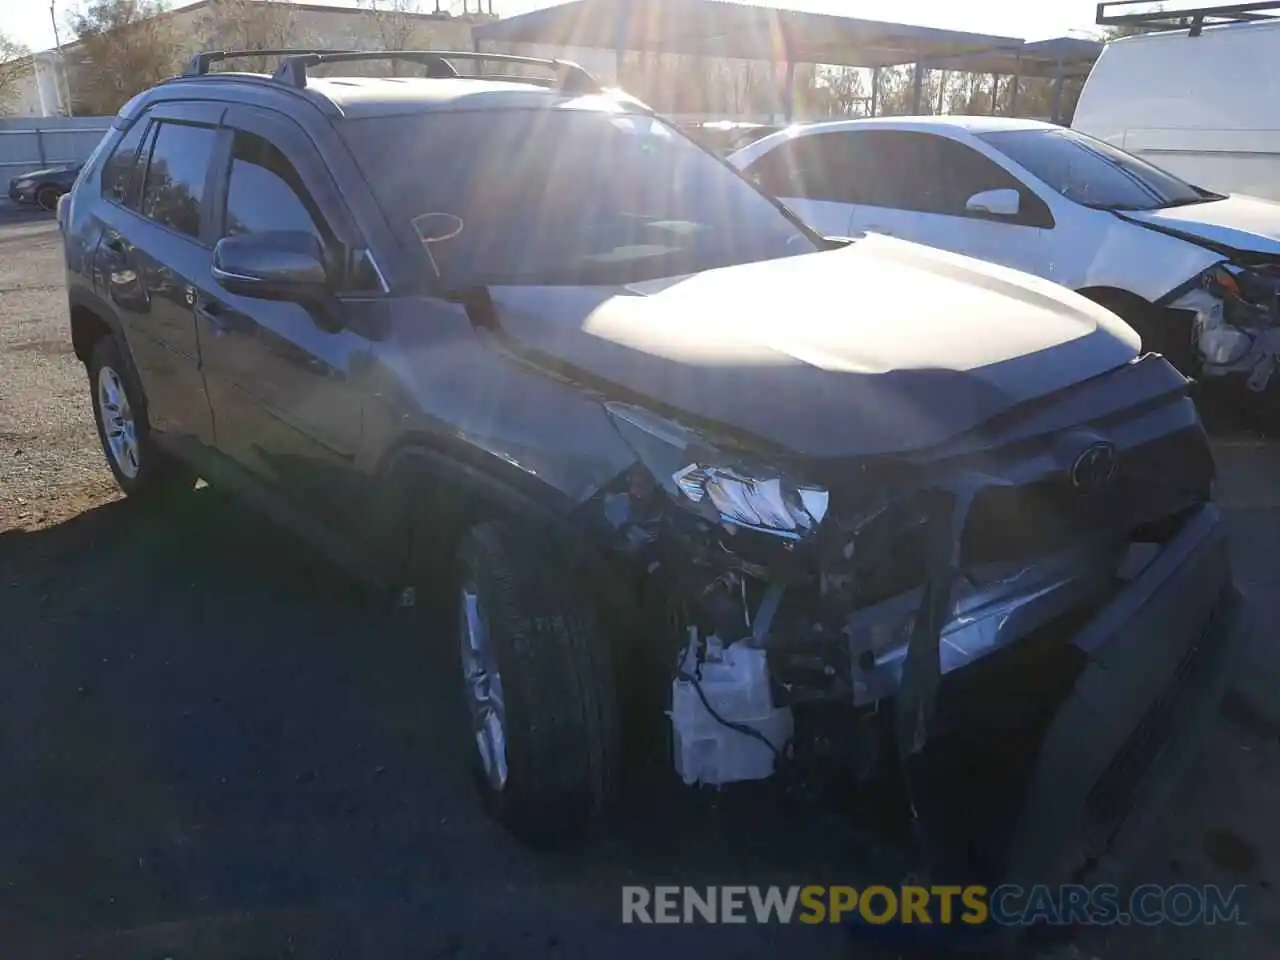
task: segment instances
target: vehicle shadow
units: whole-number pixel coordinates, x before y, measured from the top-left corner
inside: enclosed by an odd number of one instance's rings
[[[699,796],[678,796],[631,816],[577,850],[538,854],[517,844],[484,816],[470,781],[470,747],[452,654],[452,619],[446,610],[424,610],[414,617],[376,608],[359,588],[311,551],[207,487],[158,507],[115,501],[45,530],[0,534],[0,720],[5,790],[0,797],[0,945],[93,935],[96,930],[166,932],[186,944],[283,936],[282,931],[380,923],[383,915],[421,933],[412,946],[459,942],[458,955],[515,955],[498,917],[522,917],[512,929],[599,947],[617,921],[623,883],[858,882],[846,872],[851,857],[865,864],[830,818],[803,810],[781,818],[765,799],[723,811]],[[772,935],[740,933],[742,956],[770,955]],[[108,941],[92,939],[94,955],[111,955]],[[791,927],[801,950],[815,935]]]

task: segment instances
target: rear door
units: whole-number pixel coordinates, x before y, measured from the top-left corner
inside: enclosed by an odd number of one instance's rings
[[[852,229],[876,231],[1047,277],[1052,271],[1050,237],[1054,219],[1046,203],[1009,171],[966,144],[934,133],[877,129],[857,132],[867,161],[861,180]],[[969,211],[967,202],[975,195],[995,190],[1015,190],[1019,196],[1019,213],[1008,217]]]
[[[765,191],[778,198],[802,220],[819,233],[830,236],[842,236],[850,231],[857,178],[856,145],[851,133],[829,132],[798,136],[782,142],[747,166],[742,172]]]
[[[134,124],[103,169],[102,233],[95,252],[95,274],[99,286],[114,305],[145,393],[149,423],[156,432],[209,445],[213,443],[213,422],[201,371],[201,352],[194,311],[199,291],[212,288],[211,259],[213,232],[209,201],[211,165],[222,107],[209,104],[163,104]]]
[[[366,326],[360,323],[385,307],[377,277],[351,269],[352,252],[363,248],[351,217],[314,144],[300,127],[282,114],[263,109],[233,106],[225,117],[215,230],[219,236],[286,230],[305,230],[319,238],[343,316],[325,319],[296,302],[250,298],[218,287],[196,303],[208,388],[217,419],[219,449],[262,480],[335,527],[344,527],[360,483],[354,466],[362,434],[362,397],[352,380],[371,352]]]

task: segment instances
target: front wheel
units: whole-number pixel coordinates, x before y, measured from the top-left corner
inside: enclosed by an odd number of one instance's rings
[[[35,196],[35,200],[40,209],[50,212],[56,211],[58,200],[63,192],[58,188],[50,185],[39,188]]]
[[[613,669],[608,645],[597,627],[591,604],[548,552],[546,544],[535,544],[500,525],[486,522],[465,533],[458,550],[458,637],[462,675],[479,786],[489,810],[520,839],[539,845],[574,839],[587,831],[608,808],[616,791],[619,733]]]

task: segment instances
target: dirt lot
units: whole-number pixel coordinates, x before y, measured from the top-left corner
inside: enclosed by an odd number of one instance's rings
[[[207,488],[167,511],[147,513],[117,499],[93,432],[84,377],[68,346],[56,230],[47,218],[0,210],[0,727],[0,952],[21,957],[546,956],[837,956],[847,948],[836,930],[620,928],[616,921],[622,883],[869,882],[849,875],[859,858],[838,822],[807,816],[781,821],[675,804],[571,856],[534,856],[491,827],[472,801],[452,674],[441,675],[442,655],[363,604],[357,590],[293,543]],[[1280,863],[1280,732],[1233,702],[1153,849],[1132,871],[1144,882],[1247,885],[1246,926],[1092,930],[1041,955],[1190,960],[1272,957],[1280,928],[1280,903],[1271,882]],[[1280,526],[1280,457],[1271,446],[1245,438],[1220,443],[1224,501],[1235,511],[1240,576],[1273,623],[1280,573],[1268,557]]]

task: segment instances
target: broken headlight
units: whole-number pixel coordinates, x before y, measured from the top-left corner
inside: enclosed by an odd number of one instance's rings
[[[783,471],[717,447],[698,434],[643,409],[625,404],[607,403],[606,407],[618,430],[647,469],[673,500],[683,507],[730,528],[744,528],[792,540],[800,540],[817,530],[827,512],[829,497],[826,489],[790,480]]]
[[[1226,366],[1237,362],[1247,354],[1253,345],[1253,337],[1245,331],[1227,322],[1226,316],[1225,297],[1239,292],[1233,276],[1221,267],[1215,267],[1205,274],[1203,285],[1189,291],[1170,305],[1172,309],[1190,312],[1193,316],[1193,335],[1196,346],[1205,363],[1216,366]]]

